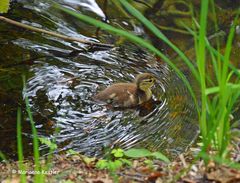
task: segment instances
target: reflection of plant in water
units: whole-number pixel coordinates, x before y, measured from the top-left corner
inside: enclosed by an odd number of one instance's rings
[[[192,23],[191,17],[192,17],[191,5],[190,3],[183,0],[177,0],[179,1],[173,0],[165,0],[161,8],[162,10],[159,11],[157,15],[166,19],[172,21],[173,24],[179,28],[183,29],[183,23],[188,26],[191,27]]]

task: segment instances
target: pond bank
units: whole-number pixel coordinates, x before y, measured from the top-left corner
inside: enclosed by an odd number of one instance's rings
[[[193,150],[189,153],[182,154],[169,164],[164,163],[161,161],[153,159],[141,158],[130,160],[132,162],[132,166],[125,165],[113,173],[113,172],[106,170],[101,170],[97,167],[97,163],[99,160],[77,154],[71,155],[61,154],[63,155],[54,155],[52,162],[48,171],[42,171],[46,175],[45,180],[48,182],[69,182],[67,183],[76,182],[100,183],[123,182],[121,183],[133,182],[150,182],[163,183],[167,182],[190,183],[214,182],[227,183],[240,182],[240,170],[217,164],[211,161],[205,166],[203,160],[199,160],[192,164],[193,160]],[[11,182],[20,182],[20,174],[24,171],[18,170],[18,162],[0,163],[0,181],[4,183]],[[27,182],[33,182],[34,176],[34,166],[32,160],[28,160],[23,163],[27,168],[26,170],[27,174]],[[239,152],[237,152],[237,148],[232,150],[231,155],[235,162],[238,161]],[[45,164],[46,160],[42,160],[41,163]]]

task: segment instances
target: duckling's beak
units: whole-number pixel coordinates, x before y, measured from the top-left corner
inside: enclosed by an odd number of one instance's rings
[[[157,80],[154,76],[153,79],[153,83],[155,84]]]
[[[152,84],[151,88],[155,86],[157,80],[154,76],[153,81],[153,86]]]

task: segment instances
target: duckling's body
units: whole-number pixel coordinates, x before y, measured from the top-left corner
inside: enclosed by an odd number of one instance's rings
[[[96,95],[94,98],[96,100],[105,102],[115,107],[133,107],[141,104],[151,99],[152,95],[151,87],[154,85],[155,79],[151,74],[147,73],[143,73],[138,75],[133,83],[117,83],[110,86]]]

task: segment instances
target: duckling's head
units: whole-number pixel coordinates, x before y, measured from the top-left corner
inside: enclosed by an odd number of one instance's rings
[[[156,79],[152,74],[148,73],[143,73],[138,75],[137,74],[135,81],[136,84],[138,88],[144,91],[148,91],[147,90],[151,89],[151,87],[155,84],[156,80]]]

